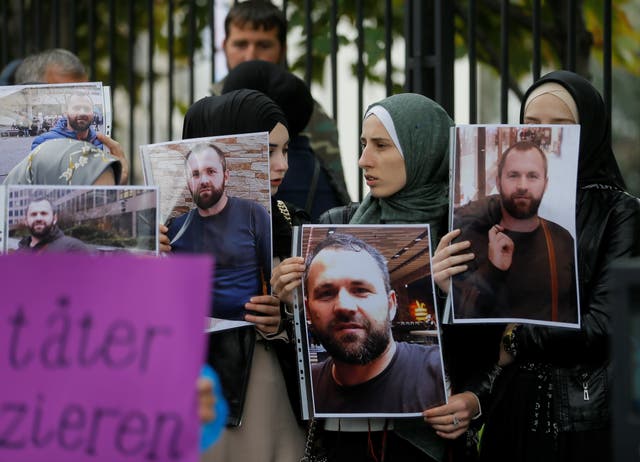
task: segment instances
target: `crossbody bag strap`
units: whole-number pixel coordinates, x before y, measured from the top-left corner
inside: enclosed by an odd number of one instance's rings
[[[545,237],[549,261],[551,290],[551,321],[558,321],[558,277],[556,256],[551,235],[546,224],[544,219],[541,219],[540,221]]]
[[[195,208],[190,210],[182,226],[178,232],[170,242],[170,245],[174,244],[186,231],[190,224],[193,219],[193,213],[197,213]]]
[[[276,202],[278,208],[280,212],[283,216],[289,225],[290,226],[292,226],[292,220],[291,215],[284,201],[278,199]]]

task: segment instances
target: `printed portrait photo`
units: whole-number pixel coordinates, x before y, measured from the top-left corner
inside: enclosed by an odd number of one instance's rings
[[[579,297],[577,283],[575,212],[579,132],[578,125],[471,125],[453,127],[455,147],[452,157],[452,206],[451,229],[461,229],[461,234],[454,242],[469,241],[474,258],[468,262],[468,269],[452,277],[452,301],[454,322],[512,322],[579,327]]]
[[[116,187],[8,186],[6,192],[6,215],[5,226],[8,234],[5,248],[6,252],[35,253],[64,252],[76,252],[98,254],[127,253],[145,255],[157,255],[158,249],[157,216],[158,190],[151,187]]]
[[[272,264],[268,133],[230,135],[193,139],[141,146],[140,151],[146,184],[158,185],[161,197],[161,220],[166,224],[172,253],[195,253],[215,255],[215,269],[212,284],[212,305],[208,330],[220,330],[248,325],[244,315],[252,313],[244,307],[250,297],[263,293],[264,281],[270,281]]]
[[[303,281],[305,354],[308,362],[307,384],[311,391],[313,415],[321,417],[332,416],[348,417],[379,416],[417,416],[426,409],[446,403],[436,306],[430,268],[430,245],[428,225],[397,225],[374,226],[360,225],[328,226],[304,225],[301,242],[306,265]]]
[[[104,144],[96,137],[98,133],[110,134],[110,101],[105,101],[102,83],[81,83],[74,84],[0,86],[0,181],[3,181],[10,171],[33,150],[45,141],[53,139],[78,139],[86,141],[102,149]]]

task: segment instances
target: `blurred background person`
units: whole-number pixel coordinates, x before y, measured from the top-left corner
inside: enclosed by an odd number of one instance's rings
[[[249,0],[235,3],[230,9],[224,21],[225,35],[222,46],[227,62],[227,67],[230,71],[243,62],[255,60],[268,61],[286,68],[287,34],[287,21],[282,11],[270,1],[260,0]],[[320,104],[314,101],[314,110],[304,130],[308,137],[312,150],[322,169],[327,173],[331,186],[340,204],[348,204],[350,200],[345,181],[338,139],[338,132],[335,121],[325,113]],[[221,94],[225,79],[212,85],[212,94],[216,95]],[[288,191],[288,186],[282,188],[282,192]]]

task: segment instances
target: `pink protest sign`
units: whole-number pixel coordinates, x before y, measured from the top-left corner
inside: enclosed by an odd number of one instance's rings
[[[199,255],[161,259],[123,255],[105,257],[67,254],[12,255],[0,256],[0,277],[3,287],[0,308],[0,461],[22,462],[137,461],[143,460],[193,462],[198,460],[198,423],[196,401],[196,380],[203,362],[204,344],[203,323],[210,304],[211,259]]]

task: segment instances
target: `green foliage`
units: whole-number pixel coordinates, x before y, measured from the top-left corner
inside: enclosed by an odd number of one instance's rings
[[[6,12],[9,36],[18,36],[23,25],[27,43],[23,44],[14,41],[8,44],[8,59],[22,57],[21,49],[23,45],[27,54],[39,51],[36,37],[40,35],[43,48],[53,48],[54,23],[53,18],[60,18],[58,29],[60,34],[58,46],[75,51],[84,63],[90,63],[93,48],[96,58],[96,66],[93,80],[102,81],[115,87],[126,88],[137,103],[140,86],[150,76],[146,62],[141,62],[136,55],[137,50],[133,46],[138,38],[149,34],[152,18],[154,52],[166,54],[170,48],[169,37],[169,18],[173,21],[174,32],[172,45],[176,66],[189,66],[189,49],[198,50],[202,48],[201,32],[208,24],[208,1],[197,1],[191,11],[191,2],[187,0],[175,0],[171,17],[169,13],[169,2],[155,0],[150,10],[148,1],[114,0],[112,10],[107,2],[72,2],[68,0],[57,2],[45,2],[25,1],[23,18],[18,17],[20,10],[15,0],[9,4]],[[37,7],[39,17],[52,20],[42,20],[37,30],[34,22],[29,20],[35,16]],[[76,17],[76,26],[72,27],[72,17]],[[131,82],[129,70],[133,70]],[[190,25],[193,17],[195,27]],[[95,25],[91,31],[90,24]],[[158,71],[153,70],[154,77]],[[131,48],[134,54],[128,53]]]
[[[640,14],[640,10],[636,0],[617,0],[612,2],[612,17],[614,38],[612,42],[612,57],[613,65],[636,76],[640,76],[640,31],[637,26]],[[601,62],[603,54],[604,32],[600,14],[604,9],[602,0],[585,1],[585,21],[592,34],[594,43],[594,58]],[[636,27],[633,26],[635,12]]]
[[[516,82],[521,77],[530,74],[533,54],[532,18],[533,0],[512,0],[509,5],[509,68],[511,79],[510,87],[519,95],[523,94]],[[551,68],[561,68],[566,60],[567,33],[569,29],[568,14],[568,3],[564,0],[542,0],[541,5],[541,61],[543,66]],[[588,75],[590,59],[602,60],[603,40],[603,14],[604,8],[602,0],[584,0],[578,10],[576,21],[577,72]],[[629,8],[633,0],[618,0],[612,4],[613,29],[615,33],[612,53],[613,65],[640,76],[640,31],[633,28]],[[478,61],[488,64],[498,75],[500,71],[501,15],[501,2],[497,0],[476,1],[476,51]],[[368,82],[384,83],[384,73],[379,71],[379,65],[385,62],[384,2],[362,2],[364,9],[364,51],[365,77]],[[313,2],[312,20],[313,51],[312,55],[313,71],[312,79],[321,83],[324,73],[324,67],[330,54],[331,1]],[[469,0],[456,0],[454,4],[455,56],[460,58],[468,54]],[[290,15],[290,29],[300,31],[300,40],[295,44],[305,51],[292,61],[292,69],[304,73],[306,61],[306,51],[304,47],[307,35],[305,27],[304,0],[292,0],[288,2]],[[350,30],[339,34],[340,46],[356,44],[356,1],[338,1],[338,23],[351,25]],[[404,10],[404,1],[393,0],[392,5],[392,34],[394,39],[403,38]],[[358,65],[352,64],[352,73],[356,74]],[[403,68],[394,65],[394,75]]]
[[[385,52],[387,45],[385,39],[385,2],[363,2],[364,52],[363,56],[365,79],[370,82],[377,83],[384,83],[384,73],[379,71],[379,65],[385,65]],[[322,82],[324,74],[324,67],[331,52],[332,2],[324,1],[320,2],[312,2],[312,29],[311,33],[313,42],[312,53],[313,81]],[[301,0],[292,0],[288,2],[289,26],[290,31],[300,32],[300,38],[296,44],[299,49],[304,50],[291,64],[291,69],[301,73],[305,71],[307,58],[305,46],[308,34],[306,30],[305,2]],[[337,35],[339,47],[356,46],[357,34],[357,20],[356,1],[338,1],[338,15],[336,20],[339,25]],[[393,38],[402,37],[404,1],[394,0],[391,3],[392,25]],[[351,68],[352,74],[357,75],[357,64],[353,64]],[[405,67],[394,65],[393,70],[394,74]]]
[[[189,66],[190,50],[201,50],[201,33],[208,24],[210,1],[200,0],[193,4],[187,0],[176,0],[170,12],[169,2],[154,0],[150,10],[148,1],[114,0],[112,11],[106,3],[72,2],[68,0],[57,2],[37,2],[26,0],[24,6],[24,18],[33,18],[37,7],[41,18],[60,17],[60,46],[76,50],[81,59],[88,64],[93,46],[97,58],[95,79],[126,89],[137,99],[140,86],[148,76],[147,63],[141,63],[128,53],[133,39],[148,34],[150,17],[152,13],[154,51],[166,54],[169,50],[169,19],[174,26],[173,51],[177,68]],[[514,81],[530,72],[533,47],[532,30],[533,0],[511,0],[509,6],[510,73]],[[363,10],[364,52],[363,56],[365,80],[375,83],[384,83],[385,49],[385,2],[362,1]],[[633,0],[616,0],[612,5],[614,39],[612,57],[614,65],[634,75],[640,75],[640,30],[633,27]],[[566,0],[542,0],[541,5],[541,51],[543,66],[559,68],[565,60],[568,24]],[[577,33],[577,72],[588,74],[588,59],[602,60],[603,34],[603,0],[585,0],[578,2]],[[501,1],[497,0],[476,1],[477,25],[476,47],[478,60],[499,72],[500,54]],[[322,82],[324,69],[331,53],[332,1],[312,1],[312,80]],[[290,32],[299,32],[299,38],[295,45],[302,52],[290,63],[293,70],[303,74],[306,67],[306,17],[304,0],[289,0],[288,7]],[[338,47],[357,46],[357,1],[341,0],[337,2]],[[468,51],[469,0],[455,0],[454,5],[455,57],[463,57]],[[43,20],[37,32],[35,22],[24,20],[27,54],[36,51],[34,37],[39,33],[46,38],[53,36],[53,22]],[[405,0],[391,0],[392,40],[403,38]],[[8,36],[19,36],[18,0],[9,1],[6,11],[9,27]],[[9,58],[18,57],[21,44],[13,40],[8,45]],[[402,75],[404,57],[394,63],[392,75]],[[76,28],[71,27],[71,17],[76,17]],[[357,66],[354,62],[350,69],[355,75]],[[88,20],[92,11],[94,15],[93,23]],[[130,82],[129,69],[135,70]],[[93,34],[88,24],[95,24]],[[115,35],[111,38],[112,23]]]
[[[148,1],[113,0],[113,9],[106,3],[73,2],[69,0],[54,2],[24,1],[24,22],[19,16],[18,0],[9,0],[5,11],[8,37],[19,37],[24,23],[25,45],[14,39],[7,46],[9,59],[20,56],[20,49],[24,45],[27,53],[35,52],[37,34],[44,38],[45,47],[53,46],[45,41],[53,36],[53,21],[41,20],[38,27],[33,20],[36,7],[40,18],[60,18],[60,46],[75,50],[83,61],[89,64],[92,48],[96,57],[95,79],[126,90],[137,103],[141,84],[149,77],[148,65],[128,53],[136,39],[149,33],[149,22],[152,18],[154,52],[165,54],[172,48],[176,68],[190,66],[190,51],[200,51],[202,32],[208,24],[211,0],[177,0],[170,11],[170,2],[154,0],[150,9]],[[363,5],[364,55],[364,80],[373,83],[384,83],[386,62],[385,17],[385,2],[337,0],[338,48],[357,46],[357,4]],[[530,73],[533,48],[532,27],[533,0],[511,0],[509,4],[509,56],[510,86],[519,96],[523,93],[516,83],[520,77]],[[636,76],[640,75],[640,30],[633,27],[634,13],[637,21],[638,9],[633,0],[612,1],[613,37],[612,61],[614,66]],[[564,0],[541,0],[541,60],[544,67],[561,68],[566,59],[568,20],[568,3]],[[577,72],[589,74],[589,60],[601,61],[603,52],[603,0],[584,0],[579,2],[576,20],[577,36]],[[475,42],[478,60],[500,73],[501,1],[497,0],[476,1],[477,34]],[[332,0],[311,2],[312,81],[323,82],[325,67],[331,54]],[[291,68],[299,73],[305,73],[307,56],[305,43],[307,38],[305,0],[289,0],[288,7],[290,34],[300,37],[293,47],[302,51],[292,60]],[[468,53],[469,0],[454,0],[455,55],[460,58]],[[392,41],[403,38],[405,0],[391,0],[391,21]],[[403,82],[404,56],[393,60],[392,76],[397,77],[394,86],[398,90]],[[173,26],[173,43],[169,42],[169,20]],[[349,72],[356,74],[358,65],[354,61]],[[71,23],[74,16],[76,27]]]

